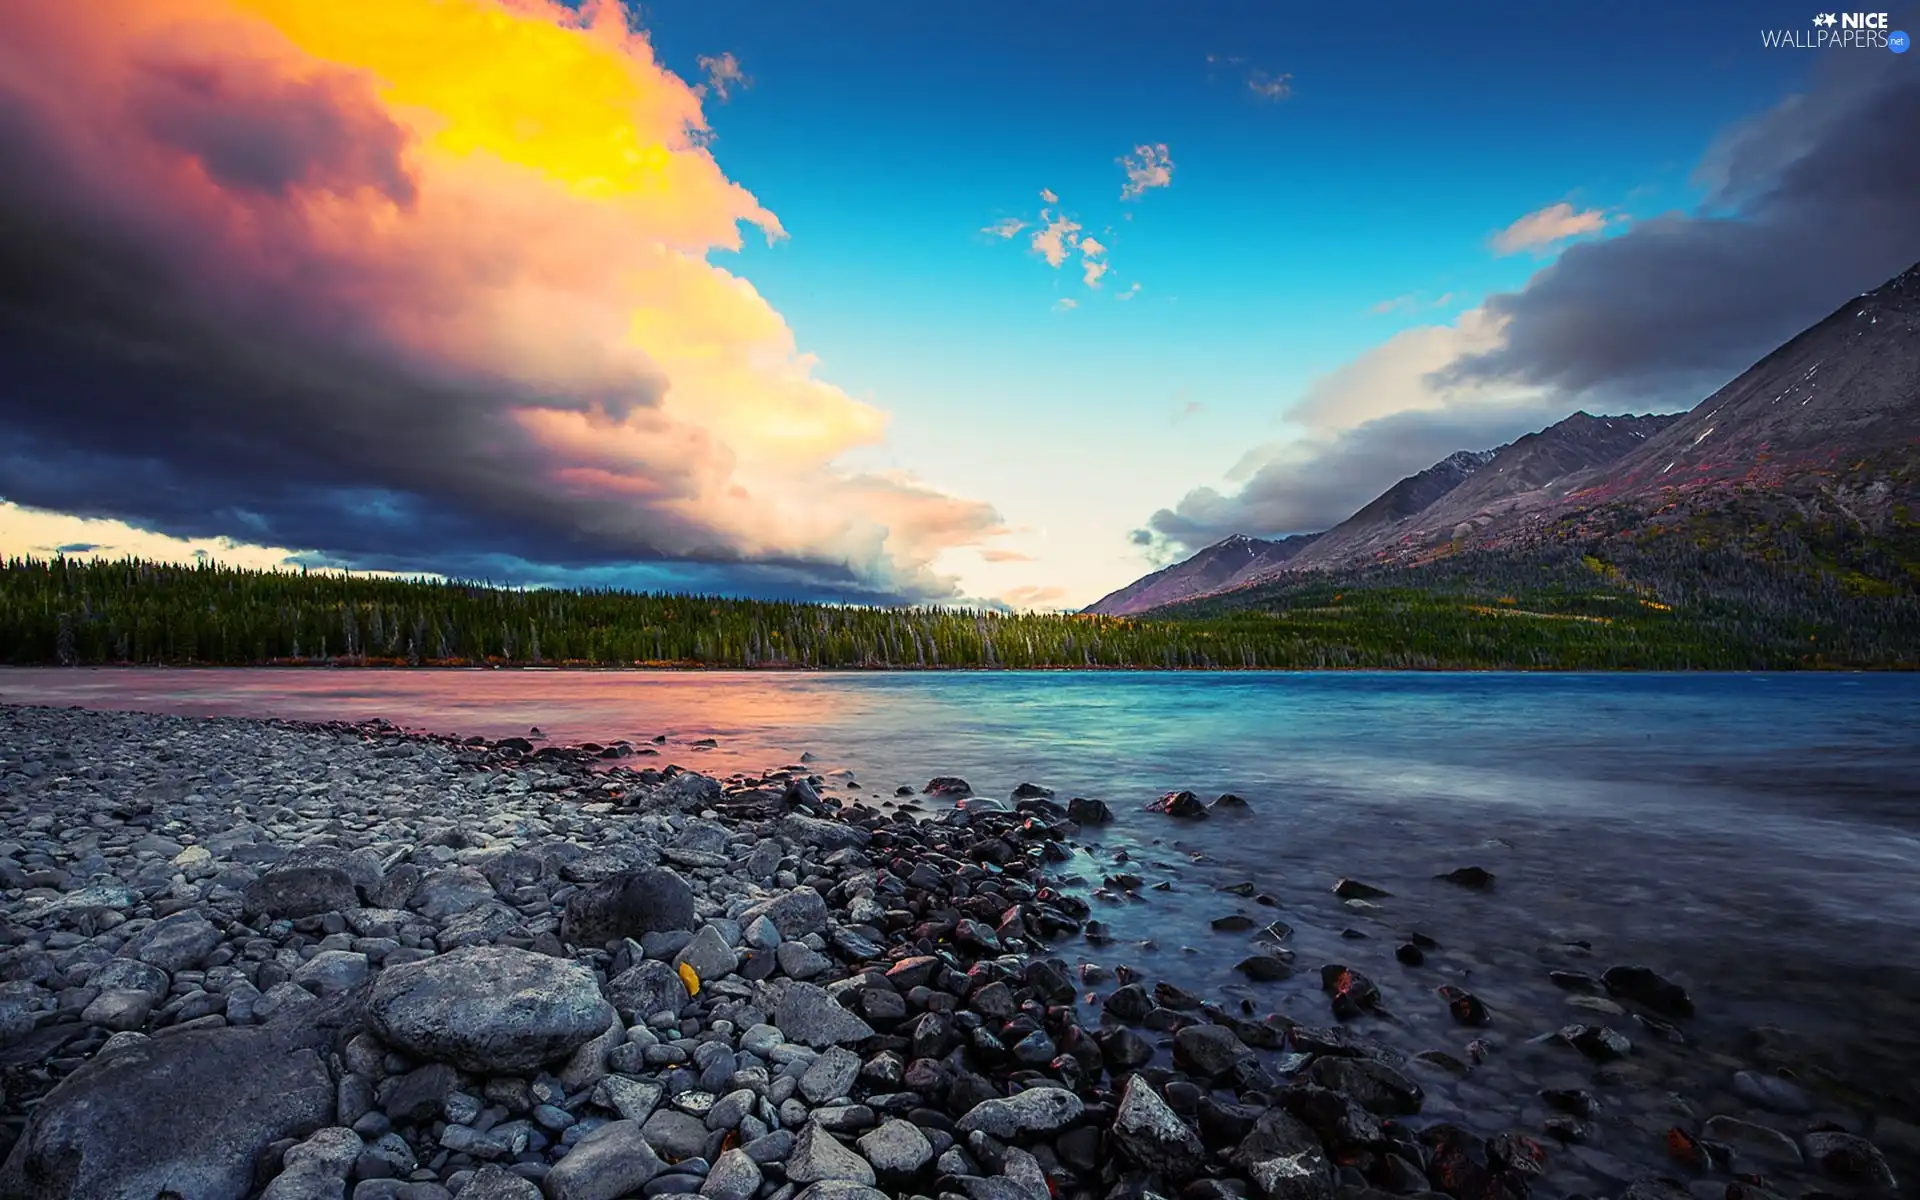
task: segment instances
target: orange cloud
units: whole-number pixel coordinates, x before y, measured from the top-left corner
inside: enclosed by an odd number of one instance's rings
[[[1138,198],[1149,190],[1170,186],[1174,166],[1166,144],[1138,144],[1132,153],[1117,160],[1123,168],[1127,181],[1121,192],[1121,200]]]
[[[701,96],[748,82],[731,55],[702,60],[708,83],[696,88],[665,69],[613,0],[588,0],[578,12],[548,0],[89,0],[8,6],[8,54],[0,57],[0,102],[29,133],[30,170],[0,162],[0,213],[25,213],[81,244],[110,246],[142,265],[149,309],[187,315],[233,358],[236,381],[280,371],[289,381],[273,398],[237,384],[231,400],[160,396],[146,415],[157,428],[213,429],[341,487],[403,493],[480,526],[507,514],[528,536],[604,562],[681,556],[850,570],[872,588],[950,594],[928,564],[945,548],[976,544],[1000,528],[992,509],[901,478],[857,474],[836,465],[841,453],[883,438],[887,416],[820,378],[784,320],[748,282],[707,260],[711,252],[740,249],[742,224],[775,241],[785,235],[777,217],[724,173],[710,152]],[[101,452],[98,411],[67,422],[35,413],[36,435],[75,454]],[[274,510],[259,536],[280,543]],[[292,373],[286,362],[330,364]]]

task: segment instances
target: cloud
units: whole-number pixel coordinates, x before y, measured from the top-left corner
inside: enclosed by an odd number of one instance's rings
[[[1120,196],[1122,200],[1138,198],[1149,190],[1170,186],[1174,167],[1166,143],[1137,145],[1131,154],[1116,160],[1123,168],[1127,181],[1123,186]]]
[[[1032,249],[1043,257],[1049,266],[1058,268],[1065,262],[1077,244],[1082,226],[1063,214],[1054,215],[1042,209],[1040,225],[1029,238]]]
[[[710,91],[723,102],[730,100],[732,88],[746,89],[752,87],[752,80],[744,72],[735,56],[730,52],[725,52],[718,56],[699,55],[696,59],[697,66],[706,73],[706,82],[694,89],[699,95]]]
[[[1275,101],[1283,100],[1292,96],[1292,82],[1293,76],[1289,73],[1273,74],[1257,69],[1250,73],[1247,82],[1249,90],[1256,96],[1264,100]]]
[[[1572,246],[1518,291],[1490,297],[1485,308],[1505,326],[1503,342],[1457,361],[1442,373],[1454,381],[1501,381],[1636,401],[1692,403],[1855,294],[1873,287],[1920,259],[1920,160],[1910,149],[1920,137],[1920,77],[1894,56],[1881,55],[1869,64],[1830,64],[1813,88],[1728,131],[1704,155],[1695,176],[1707,195],[1698,209],[1642,220],[1622,235]]]
[[[1065,588],[1048,586],[1021,586],[1004,593],[999,599],[1008,607],[1015,610],[1057,610],[1065,607],[1067,592]]]
[[[1009,549],[988,547],[983,549],[979,552],[982,559],[988,563],[1029,562],[1034,561],[1031,555]]]
[[[1440,308],[1448,306],[1456,299],[1455,293],[1448,291],[1429,301],[1421,293],[1409,293],[1378,302],[1370,307],[1369,312],[1376,315],[1430,308]]]
[[[476,569],[603,577],[672,567],[859,597],[933,598],[954,594],[933,558],[998,533],[994,511],[900,476],[860,474],[837,465],[843,452],[883,439],[887,416],[821,379],[784,320],[751,285],[708,259],[740,246],[742,224],[774,241],[785,231],[755,196],[727,178],[706,147],[699,91],[664,69],[612,1],[571,9],[549,0],[355,0],[274,8],[271,21],[236,0],[93,0],[83,5],[27,5],[12,13],[0,72],[0,430],[0,497],[31,508],[120,521],[158,534],[291,548],[361,565],[452,573]]]
[[[1097,288],[1101,277],[1107,273],[1109,265],[1100,259],[1106,252],[1107,247],[1092,237],[1085,237],[1078,240],[1077,247],[1082,256],[1083,279],[1088,288]]]
[[[1058,203],[1059,196],[1050,189],[1043,188],[1039,194],[1044,203],[1049,204]]]
[[[1010,239],[1027,227],[1027,222],[1021,218],[1013,217],[1005,217],[988,226],[982,228],[980,232],[990,234],[1005,239]]]
[[[1580,407],[1667,411],[1691,406],[1795,333],[1920,259],[1920,163],[1903,149],[1920,137],[1920,78],[1891,64],[1828,69],[1814,89],[1732,129],[1704,153],[1696,177],[1708,193],[1699,210],[1644,220],[1617,236],[1572,246],[1515,292],[1495,295],[1444,324],[1408,328],[1315,382],[1280,413],[1292,437],[1242,452],[1220,487],[1196,487],[1148,522],[1153,554],[1177,554],[1237,532],[1270,536],[1323,529],[1343,519],[1396,481],[1459,449],[1488,449],[1558,420]]]
[[[1602,231],[1609,222],[1608,214],[1598,209],[1576,210],[1572,204],[1562,201],[1524,215],[1490,238],[1489,245],[1499,254],[1508,255],[1527,250],[1538,252],[1570,239]]]
[[[1128,288],[1115,294],[1115,299],[1124,301],[1130,300],[1139,294],[1142,289],[1140,284],[1137,281],[1130,284]]]
[[[1173,424],[1178,424],[1205,411],[1206,406],[1203,402],[1186,400],[1175,413],[1172,419]]]
[[[1062,298],[1055,303],[1054,308],[1060,311],[1070,311],[1078,307],[1078,301],[1072,298]]]

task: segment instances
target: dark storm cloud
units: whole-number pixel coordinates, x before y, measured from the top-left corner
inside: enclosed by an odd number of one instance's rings
[[[1688,406],[1851,297],[1883,282],[1920,259],[1920,72],[1911,61],[1885,54],[1867,57],[1839,53],[1816,88],[1731,131],[1705,156],[1697,175],[1710,192],[1700,210],[1643,221],[1619,236],[1572,247],[1519,291],[1489,298],[1488,311],[1507,320],[1503,347],[1459,360],[1438,374],[1442,384],[1499,381]]]
[[[1161,509],[1148,520],[1152,536],[1176,550],[1192,551],[1237,533],[1267,538],[1327,530],[1349,517],[1402,478],[1428,468],[1456,451],[1492,449],[1567,415],[1554,406],[1535,404],[1474,410],[1419,411],[1394,414],[1286,451],[1258,466],[1235,493],[1223,494],[1208,487],[1192,490],[1173,509]]]

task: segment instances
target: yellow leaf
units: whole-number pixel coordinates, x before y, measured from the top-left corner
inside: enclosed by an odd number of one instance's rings
[[[700,981],[696,972],[690,964],[683,963],[678,966],[678,973],[685,986],[690,997],[698,996],[700,988]]]

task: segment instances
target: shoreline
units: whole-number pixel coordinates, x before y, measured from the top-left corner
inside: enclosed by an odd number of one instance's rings
[[[904,665],[812,667],[787,665],[687,664],[614,665],[505,663],[359,664],[339,662],[276,661],[241,665],[202,663],[133,663],[61,665],[52,663],[0,663],[0,673],[31,670],[141,673],[233,671],[248,672],[280,670],[394,673],[511,672],[589,674],[771,674],[775,675],[974,674],[1017,675],[1135,673],[1177,675],[1357,675],[1361,674],[1558,675],[1672,675],[1693,676],[1882,674],[1901,675],[1920,673],[1920,664],[1892,666],[1808,666],[1741,669],[1644,667],[1248,667],[1214,666],[1179,667],[1086,665],[1025,667]]]
[[[14,1050],[75,1034],[42,1054],[50,1086],[102,1054],[159,1056],[177,1041],[167,1071],[218,1062],[238,1037],[320,1038],[345,1066],[295,1080],[332,1099],[255,1141],[284,1176],[335,1170],[351,1197],[539,1196],[514,1181],[540,1179],[547,1196],[702,1193],[760,1197],[950,1194],[1004,1199],[1111,1195],[1366,1197],[1379,1192],[1558,1196],[1556,1126],[1490,1139],[1419,1116],[1427,1070],[1473,1077],[1474,1063],[1411,1062],[1329,1015],[1318,1026],[1219,1007],[1167,980],[1115,978],[1100,966],[1100,932],[1085,901],[1056,885],[1070,866],[1100,874],[1066,805],[1041,794],[954,810],[947,796],[851,795],[797,764],[726,784],[677,768],[635,770],[616,744],[589,750],[407,731],[395,725],[0,706],[0,808],[18,877],[8,876],[0,1055],[9,1061],[4,1134],[49,1103]],[[380,979],[475,951],[575,964],[581,1009],[638,993],[617,1037],[574,1021],[575,1044],[533,1064],[472,1058],[487,1037],[422,1048],[381,1005]],[[679,871],[692,894],[681,928],[606,950],[567,936],[592,926],[577,898],[629,871]],[[1749,1197],[1704,1129],[1679,1126],[1669,1192],[1653,1172],[1635,1199],[1689,1194],[1688,1181]],[[1804,1132],[1792,1180],[1875,1167],[1853,1129]],[[297,916],[247,915],[274,879],[337,906]],[[584,1172],[651,1157],[661,1168],[629,1190],[591,1192]],[[1371,980],[1335,970],[1322,1003],[1367,1009]],[[1275,980],[1297,973],[1283,933],[1248,958]],[[700,983],[675,1012],[641,1011],[673,988],[682,961]],[[864,1035],[802,1048],[793,1039],[809,1021]],[[1626,997],[1647,1032],[1685,1021]],[[1780,1143],[1725,1124],[1718,1129],[1785,1157]],[[68,903],[111,874],[124,890]],[[113,1158],[163,1153],[144,1134]],[[410,1108],[407,1087],[429,1081],[441,1091]],[[1593,1009],[1629,1012],[1610,988]],[[88,987],[103,969],[130,986]],[[1485,1052],[1509,1052],[1497,1023]]]

